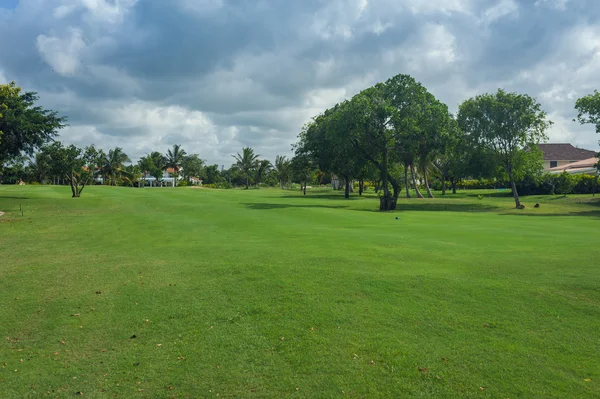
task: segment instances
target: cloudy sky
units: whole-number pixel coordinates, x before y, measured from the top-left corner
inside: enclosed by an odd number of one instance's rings
[[[598,149],[598,138],[592,126],[581,126],[573,122],[575,99],[600,87],[600,2],[593,0],[0,0],[0,82],[15,81],[25,89],[39,92],[42,104],[68,116],[70,126],[61,132],[61,141],[83,145],[94,143],[106,149],[121,145],[134,160],[154,149],[163,152],[176,142],[210,162],[230,166],[232,154],[249,145],[264,157],[273,160],[276,154],[287,154],[303,124],[321,111],[373,84],[400,73],[411,74],[454,111],[462,100],[477,94],[503,88],[536,96],[555,123],[549,134],[551,142],[568,142],[591,149]]]

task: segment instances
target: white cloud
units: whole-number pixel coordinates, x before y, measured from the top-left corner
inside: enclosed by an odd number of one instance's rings
[[[491,7],[486,9],[483,13],[482,18],[482,22],[486,24],[494,22],[502,18],[510,15],[514,15],[518,14],[519,7],[514,0],[501,0]]]
[[[86,44],[84,40],[82,31],[78,29],[72,29],[67,37],[62,38],[53,36],[47,36],[43,34],[39,35],[36,40],[37,49],[42,57],[53,69],[57,73],[64,76],[72,76],[76,74],[82,65],[81,59],[82,53],[86,48]]]

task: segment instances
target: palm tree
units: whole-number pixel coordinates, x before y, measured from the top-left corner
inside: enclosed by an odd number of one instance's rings
[[[165,166],[169,168],[173,168],[175,173],[179,170],[184,160],[186,153],[181,147],[181,145],[173,145],[173,149],[168,149],[166,157],[166,162]]]
[[[258,158],[260,155],[254,153],[253,149],[245,146],[242,150],[242,154],[232,155],[236,160],[236,165],[242,172],[242,173],[246,178],[246,189],[250,188],[249,187],[249,178],[251,173],[257,168],[258,164]]]
[[[266,160],[260,160],[257,164],[256,170],[255,179],[256,184],[260,184],[265,176],[273,167],[270,161]]]
[[[284,184],[289,180],[291,169],[291,164],[289,160],[284,156],[277,155],[275,162],[275,168],[280,185],[282,190],[284,189]]]
[[[109,150],[108,154],[101,160],[101,170],[103,175],[110,178],[111,185],[116,185],[117,179],[120,175],[125,163],[130,161],[129,157],[123,151],[121,147],[116,147],[116,148]]]

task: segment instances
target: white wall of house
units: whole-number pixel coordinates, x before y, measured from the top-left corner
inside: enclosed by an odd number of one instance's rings
[[[543,162],[543,166],[544,170],[548,170],[553,167],[562,166],[563,166],[576,161],[564,160],[558,160],[554,161],[548,160],[544,160]],[[551,164],[551,162],[552,162],[556,162],[556,166],[554,163]]]

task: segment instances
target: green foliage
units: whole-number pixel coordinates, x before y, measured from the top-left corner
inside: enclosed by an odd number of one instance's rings
[[[57,112],[36,105],[39,99],[36,92],[25,92],[13,82],[6,84],[0,84],[0,167],[9,159],[17,156],[23,152],[29,155],[57,136],[59,130],[66,126],[66,117],[60,117]]]
[[[578,99],[575,104],[575,108],[578,112],[577,119],[581,124],[595,124],[596,133],[600,133],[600,92],[594,89],[594,93],[583,97]]]
[[[255,172],[259,165],[259,159],[260,155],[254,153],[253,149],[248,147],[244,147],[241,154],[239,153],[236,155],[232,155],[236,161],[236,166],[241,172],[245,179],[245,184],[247,190],[250,184],[250,179],[252,176],[253,172]]]
[[[576,186],[577,182],[573,175],[569,174],[569,173],[565,171],[556,176],[555,183],[555,190],[557,194],[562,194],[566,196],[567,194],[571,193],[572,189]]]
[[[487,153],[494,157],[496,165],[502,166],[512,186],[516,207],[520,205],[515,183],[526,175],[532,164],[539,160],[539,155],[533,150],[538,143],[546,139],[545,131],[551,124],[541,106],[536,100],[527,95],[506,92],[500,88],[495,94],[483,94],[467,100],[460,105],[457,119],[460,126],[471,139],[475,143],[486,149]]]

